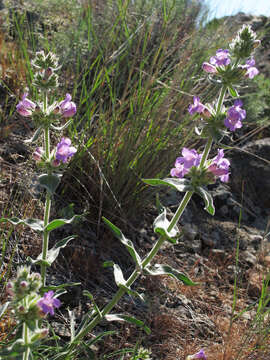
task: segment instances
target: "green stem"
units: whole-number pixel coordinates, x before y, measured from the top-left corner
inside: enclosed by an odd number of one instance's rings
[[[23,336],[24,344],[27,345],[29,344],[29,329],[24,321],[23,326]],[[23,360],[28,360],[29,358],[30,353],[30,349],[28,346],[26,350],[23,354]]]
[[[44,228],[48,225],[50,216],[51,202],[51,196],[49,192],[47,190],[46,195],[46,197],[44,215]],[[47,256],[49,243],[49,232],[47,231],[43,231],[42,255],[42,260],[45,261],[47,260]],[[44,140],[45,152],[46,160],[48,160],[50,156],[50,134],[49,127],[44,128]],[[45,286],[46,284],[46,267],[45,263],[41,264],[41,273],[42,285]],[[47,97],[47,93],[44,93],[44,113],[46,117],[47,104],[48,100]]]
[[[224,84],[220,92],[218,100],[217,109],[216,114],[218,115],[220,113],[222,105],[223,105],[223,103],[227,89],[227,86],[225,85]]]
[[[44,226],[45,228],[48,224],[49,222],[51,203],[51,196],[47,190],[46,197],[45,207],[44,218]],[[42,260],[46,261],[47,260],[47,256],[49,243],[49,232],[45,230],[43,233],[42,255]],[[46,284],[46,265],[42,263],[41,266],[41,273],[42,285],[45,286]]]
[[[116,293],[112,299],[104,308],[101,312],[101,317],[98,313],[95,317],[90,323],[77,334],[70,345],[70,349],[73,349],[76,343],[79,341],[98,324],[103,317],[110,312],[113,307],[117,304],[120,299],[126,292],[124,288],[120,288]],[[184,196],[177,210],[168,227],[168,232],[175,226],[186,207],[193,194],[193,191],[188,191]],[[142,263],[142,269],[144,269],[151,261],[157,253],[167,237],[161,236],[158,240]],[[139,276],[141,271],[137,269],[135,269],[126,282],[127,287],[131,286]]]

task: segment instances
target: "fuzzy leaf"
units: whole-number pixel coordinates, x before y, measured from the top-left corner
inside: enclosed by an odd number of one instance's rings
[[[124,285],[125,287],[126,282],[123,275],[122,271],[118,264],[114,264],[113,266],[114,270],[114,275],[115,281],[117,286]]]
[[[0,349],[0,358],[4,357],[4,359],[8,359],[9,358],[13,359],[15,358],[22,359],[22,353],[27,349],[27,345],[24,345],[24,343],[22,339],[19,339],[15,341],[11,346]]]
[[[150,328],[145,325],[144,322],[133,317],[128,316],[123,314],[108,314],[110,315],[105,315],[106,320],[109,321],[115,321],[126,322],[137,325],[138,326],[143,328],[145,332],[149,335],[151,332]]]
[[[111,229],[114,234],[121,242],[127,249],[129,253],[135,262],[138,267],[141,268],[141,259],[138,253],[137,253],[131,240],[127,239],[123,234],[120,229],[113,224],[107,219],[104,217],[103,216],[103,220],[107,226]]]
[[[42,287],[40,291],[42,293],[44,293],[50,290],[57,291],[57,290],[67,288],[65,287],[78,286],[82,284],[79,282],[76,283],[65,283],[58,285],[53,285]]]
[[[44,229],[43,228],[43,221],[39,219],[30,219],[32,218],[26,219],[20,219],[16,217],[12,217],[14,218],[2,218],[1,217],[0,222],[8,222],[15,226],[18,225],[22,224],[27,226],[36,231],[41,231],[41,233]]]
[[[204,208],[210,215],[214,215],[215,214],[215,210],[213,202],[213,199],[211,195],[207,190],[202,187],[197,187],[197,192],[203,199],[205,204],[205,208]]]
[[[63,239],[58,242],[49,250],[48,251],[46,260],[42,260],[42,253],[38,255],[37,259],[35,260],[31,260],[33,259],[29,258],[32,265],[34,264],[36,265],[37,264],[41,265],[42,263],[46,265],[47,266],[51,266],[51,264],[55,261],[59,254],[60,250],[61,249],[65,247],[69,242],[69,241],[73,240],[76,236],[70,236]]]
[[[43,174],[38,177],[39,184],[48,191],[50,195],[53,195],[60,182],[62,174],[53,174],[49,175],[47,174]]]
[[[82,216],[80,215],[75,215],[70,219],[56,219],[50,222],[50,223],[43,229],[49,232],[62,226],[67,224],[71,224],[74,220],[79,218]]]
[[[53,130],[60,131],[64,130],[65,129],[72,123],[72,119],[68,121],[63,125],[58,127],[57,127],[51,124],[50,126]]]
[[[37,138],[38,140],[40,134],[42,130],[42,127],[39,127],[34,133],[31,139],[24,140],[24,143],[31,143],[37,141]]]
[[[183,192],[192,190],[192,188],[188,179],[180,179],[170,178],[166,178],[162,180],[160,179],[143,179],[143,181],[147,184],[154,186],[163,185],[167,185],[175,189],[180,192]]]
[[[168,265],[162,264],[156,264],[153,266],[149,266],[144,269],[145,273],[151,275],[155,276],[160,275],[167,275],[172,277],[183,282],[184,284],[189,286],[193,286],[198,285],[191,280],[183,273],[173,268]]]
[[[154,227],[154,232],[166,237],[168,241],[174,244],[178,243],[177,242],[176,237],[178,237],[180,233],[179,232],[178,227],[175,225],[173,229],[169,232],[167,230],[170,223],[168,219],[166,217],[166,209],[164,209],[163,213],[160,214],[155,220],[153,225]]]

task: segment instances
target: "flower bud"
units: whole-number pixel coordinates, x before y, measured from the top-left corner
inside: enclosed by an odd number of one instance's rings
[[[13,286],[12,282],[9,281],[6,287],[6,291],[8,295],[13,296],[14,296]]]

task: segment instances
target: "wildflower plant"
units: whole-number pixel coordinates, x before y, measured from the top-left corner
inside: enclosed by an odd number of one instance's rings
[[[177,223],[194,193],[198,194],[203,198],[206,212],[214,216],[215,210],[212,197],[206,186],[217,181],[228,182],[230,174],[230,162],[226,157],[220,141],[226,133],[235,131],[242,126],[246,116],[246,112],[235,88],[245,78],[251,79],[259,72],[255,67],[253,53],[259,42],[249,26],[243,26],[228,49],[219,49],[209,62],[202,63],[203,70],[220,85],[219,96],[214,104],[203,104],[197,95],[187,110],[193,118],[199,118],[200,128],[195,129],[199,136],[207,139],[203,153],[198,153],[196,149],[183,148],[181,156],[177,157],[174,166],[170,172],[171,177],[163,179],[144,179],[145,183],[154,186],[166,185],[180,192],[185,193],[175,213],[169,221],[166,209],[160,206],[161,211],[153,223],[154,232],[160,236],[150,251],[143,259],[138,253],[131,240],[127,239],[120,229],[104,217],[104,222],[126,248],[134,262],[134,270],[126,280],[120,266],[110,261],[106,262],[103,266],[112,267],[115,280],[118,290],[103,309],[99,309],[91,294],[85,289],[84,294],[93,303],[93,307],[83,318],[81,323],[75,329],[75,322],[71,320],[71,340],[56,353],[52,351],[49,355],[50,359],[68,359],[78,357],[81,342],[102,320],[113,321],[126,321],[141,326],[148,334],[150,330],[142,321],[123,314],[109,314],[125,293],[144,298],[130,287],[141,274],[153,276],[160,275],[167,275],[175,278],[187,285],[197,285],[183,273],[165,264],[152,264],[153,259],[166,240],[175,245],[180,235]],[[70,139],[62,137],[55,149],[50,150],[50,130],[61,131],[71,123],[71,119],[59,127],[59,122],[76,114],[76,106],[69,93],[60,101],[55,101],[49,97],[59,82],[56,72],[59,68],[57,57],[50,53],[38,52],[32,64],[36,71],[34,83],[38,90],[39,99],[34,103],[25,92],[16,110],[23,116],[32,117],[38,127],[30,141],[37,141],[43,133],[43,146],[38,146],[33,155],[39,166],[46,170],[39,178],[39,182],[46,190],[46,200],[43,220],[35,219],[1,219],[1,221],[8,221],[14,225],[23,224],[43,234],[43,251],[35,261],[31,259],[31,263],[40,265],[41,269],[40,281],[28,268],[23,270],[24,277],[19,271],[16,279],[7,285],[7,291],[12,300],[4,309],[8,306],[12,307],[23,329],[22,336],[16,349],[22,353],[24,360],[30,359],[33,343],[40,339],[40,317],[53,314],[60,305],[58,297],[61,293],[57,287],[46,286],[46,270],[57,257],[60,249],[65,246],[73,237],[69,237],[60,241],[49,249],[49,235],[51,231],[73,221],[77,216],[73,216],[70,220],[60,219],[50,221],[50,210],[52,197],[60,181],[61,171],[76,152],[76,148],[72,146]],[[188,356],[188,359],[206,359],[206,353],[201,349],[198,353]],[[212,159],[208,159],[213,143],[219,144],[217,154]],[[226,110],[224,100],[230,96],[234,98],[234,104]],[[89,341],[89,347],[95,342]],[[32,312],[29,320],[30,307]]]

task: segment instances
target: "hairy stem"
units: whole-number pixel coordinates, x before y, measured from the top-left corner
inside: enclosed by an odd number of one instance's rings
[[[23,326],[23,335],[24,345],[28,345],[29,343],[29,329],[24,321]],[[26,350],[23,354],[23,360],[28,360],[29,358],[30,353],[30,349],[28,346]]]

